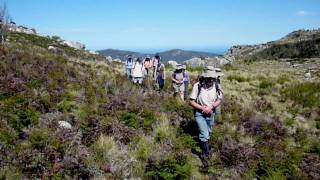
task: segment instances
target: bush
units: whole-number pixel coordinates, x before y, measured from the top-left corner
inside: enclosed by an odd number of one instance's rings
[[[152,161],[149,162],[146,168],[146,175],[148,179],[189,179],[191,175],[191,165],[188,164],[187,157],[182,155],[178,155],[177,157],[167,157],[162,160],[158,160],[154,162]]]
[[[29,140],[31,144],[32,147],[37,148],[43,148],[47,146],[50,141],[49,140],[49,131],[47,129],[39,128],[40,129],[36,129],[32,130],[32,131],[29,136]]]
[[[0,142],[6,147],[14,147],[15,143],[15,142],[18,138],[18,136],[16,132],[15,131],[11,129],[6,127],[5,125],[0,123]]]
[[[288,87],[287,87],[281,91],[281,95],[287,99],[293,100],[296,104],[301,105],[304,107],[320,107],[320,100],[319,102],[320,96],[320,90],[319,92],[320,87],[320,83],[318,82],[305,82],[301,83],[297,83]]]
[[[30,125],[34,125],[38,123],[39,116],[39,112],[34,108],[29,105],[28,100],[22,97],[18,96],[13,96],[3,102],[4,106],[5,107],[0,110],[1,115],[4,117],[8,118],[8,122],[12,128],[13,128],[19,132],[21,132],[23,128],[28,126]]]
[[[125,112],[121,115],[121,121],[125,123],[123,124],[125,124],[130,127],[135,128],[137,129],[139,126],[138,117],[135,113],[131,113]]]
[[[155,120],[156,120],[155,111],[151,109],[147,108],[144,108],[141,117],[142,115],[143,120],[143,124],[142,125],[144,128],[145,129],[149,131],[152,130],[152,125]]]

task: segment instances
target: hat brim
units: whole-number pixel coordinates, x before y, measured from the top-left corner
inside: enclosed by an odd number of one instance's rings
[[[218,74],[213,71],[208,71],[210,72],[205,72],[201,74],[201,77],[206,78],[217,78],[218,76],[216,75]]]
[[[220,72],[216,72],[217,76],[222,76],[220,77],[224,76],[224,73]]]

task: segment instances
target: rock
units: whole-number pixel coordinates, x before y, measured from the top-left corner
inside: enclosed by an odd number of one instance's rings
[[[307,73],[305,73],[304,77],[308,80],[310,80],[312,78],[310,69]]]
[[[85,49],[85,45],[79,42],[73,41],[63,41],[62,44],[63,44],[76,49],[83,50]]]
[[[176,61],[171,60],[167,62],[169,64],[174,67],[178,64]]]
[[[67,129],[72,129],[72,125],[69,123],[65,121],[58,121],[59,127]]]

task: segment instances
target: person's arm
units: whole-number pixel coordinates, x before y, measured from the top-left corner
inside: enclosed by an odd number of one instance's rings
[[[171,77],[172,81],[176,83],[181,83],[179,81],[174,78],[174,72]]]
[[[202,111],[204,110],[205,106],[203,106],[197,103],[195,100],[191,99],[190,101],[190,105],[194,108]]]
[[[212,108],[214,108],[220,105],[221,103],[221,99],[217,98],[217,100],[212,104]]]

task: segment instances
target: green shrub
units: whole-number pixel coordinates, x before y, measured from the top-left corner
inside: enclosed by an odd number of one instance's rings
[[[179,134],[181,135],[177,135],[177,138],[175,142],[175,149],[178,150],[182,150],[187,148],[190,149],[195,150],[200,152],[200,148],[199,150],[197,143],[194,138],[194,137],[188,134]]]
[[[136,150],[135,151],[135,155],[139,160],[146,161],[151,155],[151,153],[153,148],[153,144],[147,140],[145,136],[143,136],[136,142],[135,143]]]
[[[152,130],[152,125],[155,120],[156,120],[155,111],[151,109],[147,108],[144,108],[141,117],[142,115],[143,121],[143,125],[144,129],[148,130]]]
[[[28,100],[22,97],[18,96],[14,96],[4,101],[4,106],[5,107],[0,110],[1,115],[4,117],[8,118],[8,121],[11,127],[20,132],[23,128],[28,126],[30,125],[34,125],[38,123],[39,116],[39,112],[34,108],[30,106]]]
[[[49,133],[48,129],[40,128],[38,129],[36,129],[32,130],[32,131],[29,136],[29,140],[31,144],[32,147],[37,148],[43,148],[48,145],[49,141]]]
[[[278,178],[282,179],[284,177],[286,178],[284,179],[297,178],[299,177],[299,173],[297,169],[297,167],[300,163],[302,159],[302,154],[301,150],[295,149],[290,149],[289,151],[285,152],[280,152],[284,150],[282,149],[272,149],[272,147],[262,147],[264,148],[260,150],[261,154],[261,158],[259,160],[259,169],[257,170],[257,174],[259,178],[266,179],[270,179]]]
[[[164,104],[165,110],[168,112],[175,112],[179,114],[182,118],[185,118],[189,120],[193,119],[193,110],[191,106],[187,103],[183,103],[179,101],[177,101],[177,99],[173,97],[170,97],[163,102]]]
[[[128,126],[134,128],[138,128],[139,126],[138,116],[134,113],[132,113],[126,112],[122,114],[121,117],[121,121]]]
[[[5,147],[13,147],[15,144],[15,142],[18,138],[18,136],[16,132],[11,130],[8,128],[7,128],[2,124],[0,124],[1,125],[0,130],[0,142],[2,142]]]
[[[180,156],[182,155],[175,157],[166,157],[166,158],[162,160],[158,160],[154,162],[149,162],[146,169],[146,174],[147,178],[154,179],[189,179],[191,175],[191,165],[188,164],[187,157],[185,156]]]
[[[320,83],[318,82],[305,82],[301,83],[297,83],[288,87],[287,87],[281,91],[281,95],[287,99],[293,100],[296,104],[302,105],[304,107],[320,107],[320,100],[319,102],[320,96],[320,90],[319,92],[320,87]]]

